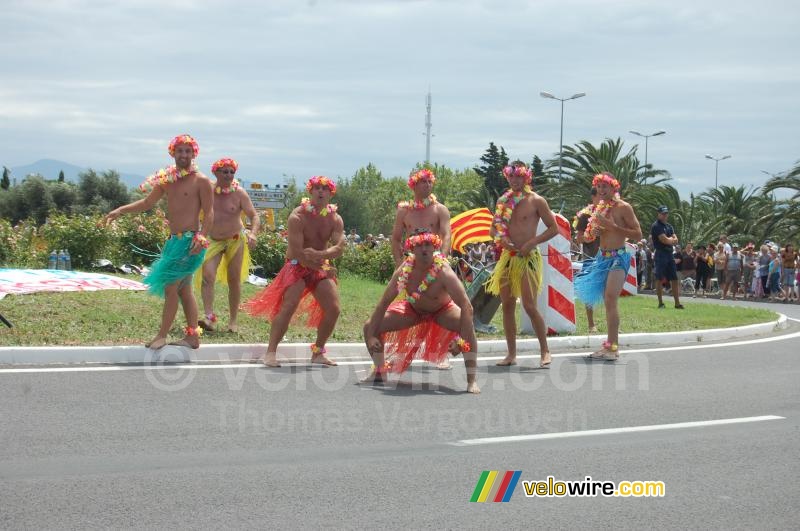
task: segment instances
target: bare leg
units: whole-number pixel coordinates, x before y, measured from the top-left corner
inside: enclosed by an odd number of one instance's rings
[[[496,364],[498,366],[510,366],[516,364],[516,299],[511,292],[509,285],[507,283],[501,285],[500,294],[502,305],[504,334],[507,342],[507,356]]]
[[[317,336],[315,344],[318,348],[323,349],[334,328],[340,314],[340,306],[337,287],[333,280],[329,279],[321,280],[312,294],[323,309],[323,318],[317,330]],[[323,352],[312,356],[311,362],[334,366],[337,365],[336,362],[327,358]]]
[[[229,331],[234,332],[238,332],[238,322],[237,324],[239,306],[241,297],[241,271],[243,256],[243,246],[240,246],[238,251],[228,264],[227,270],[229,309],[230,314],[228,326]]]
[[[214,298],[215,282],[217,270],[223,254],[218,254],[204,263],[202,269],[202,283],[201,292],[204,310],[204,316],[201,326],[205,329],[210,331],[214,330],[214,325],[205,316],[210,315],[214,313]]]
[[[618,305],[619,295],[625,280],[626,272],[622,270],[616,269],[609,272],[604,295],[604,301],[606,308],[608,335],[608,341],[612,346],[608,348],[604,348],[596,354],[603,353],[599,356],[592,355],[595,357],[600,357],[604,359],[616,359],[618,356],[618,350],[614,350],[619,341],[619,322],[620,322]]]
[[[474,394],[480,394],[480,389],[477,383],[477,341],[472,323],[471,308],[467,311],[470,313],[468,330],[461,329],[461,314],[462,310],[456,307],[452,307],[446,312],[437,317],[437,323],[441,326],[452,331],[458,332],[461,337],[470,343],[471,348],[470,351],[461,353],[464,359],[465,368],[467,375],[467,392]]]
[[[301,296],[305,287],[305,281],[299,280],[285,290],[283,297],[280,310],[271,324],[268,348],[264,358],[264,364],[271,367],[280,367],[276,357],[277,347],[287,330],[292,317],[300,301]]]
[[[662,301],[663,293],[663,284],[660,278],[656,282],[656,293],[659,307],[663,306],[663,299]]]
[[[593,307],[589,305],[585,305],[586,311],[588,327],[588,333],[594,333],[598,332],[594,319]]]
[[[528,315],[533,325],[540,347],[540,367],[544,368],[549,367],[551,360],[547,339],[547,329],[542,314],[538,311],[536,294],[527,277],[523,277],[522,284],[522,298],[523,308]]]
[[[165,300],[162,312],[162,319],[160,328],[156,336],[149,342],[145,346],[154,350],[158,350],[164,346],[170,329],[174,321],[178,306],[179,301],[178,292],[178,287],[179,283],[174,283],[165,287]]]
[[[382,334],[385,332],[399,330],[411,327],[417,322],[416,318],[395,313],[386,312],[381,322],[378,332],[378,338],[382,340]],[[373,361],[373,367],[368,373],[366,377],[360,380],[361,383],[383,382],[383,378],[382,373],[376,369],[384,367],[385,360],[384,353],[384,346],[381,342],[380,348],[376,349],[371,349],[368,343],[367,348]],[[365,343],[367,340],[367,330],[369,325],[369,321],[364,325],[363,332]]]
[[[680,282],[677,280],[672,280],[671,283],[673,295],[675,306],[677,308],[681,307],[679,298],[680,292]],[[624,283],[624,277],[623,279],[623,285]]]
[[[179,283],[178,292],[185,316],[188,328],[198,329],[198,309],[195,297],[192,289],[191,276],[188,276]],[[199,348],[200,343],[198,335],[191,335],[185,334],[183,340],[184,346],[188,346],[194,349]]]

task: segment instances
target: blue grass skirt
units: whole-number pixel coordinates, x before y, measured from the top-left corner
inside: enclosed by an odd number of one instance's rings
[[[189,254],[192,244],[194,232],[187,231],[172,236],[166,241],[160,257],[152,264],[150,273],[142,280],[148,287],[149,292],[164,299],[166,286],[186,279],[190,281],[193,274],[203,264],[205,249],[194,255]]]
[[[631,254],[625,249],[621,249],[609,251],[601,249],[591,263],[584,262],[583,269],[575,278],[574,283],[575,295],[578,300],[589,306],[595,306],[603,303],[608,275],[611,271],[618,269],[627,272],[630,264]]]

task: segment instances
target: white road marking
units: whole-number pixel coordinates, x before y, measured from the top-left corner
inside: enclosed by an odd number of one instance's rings
[[[448,444],[456,446],[468,446],[531,441],[579,437],[641,432],[705,427],[785,419],[785,417],[770,415],[762,416],[677,423],[656,425],[614,428],[591,430],[523,435],[493,437],[462,440]]]
[[[237,363],[175,363],[144,365],[116,365],[65,367],[46,367],[8,368],[0,369],[0,374],[45,373],[86,372],[98,372],[185,369],[220,369],[248,367],[264,367],[259,363],[248,363],[245,361]],[[706,344],[695,344],[684,346],[661,347],[644,349],[621,349],[622,360],[626,353],[649,353],[707,349],[715,349],[782,341],[800,337],[800,331],[794,333],[763,338],[722,343]],[[592,351],[551,354],[551,358],[578,358],[587,356]],[[338,361],[339,366],[363,366],[372,364],[372,360],[361,360],[357,361]],[[285,367],[292,366],[304,366],[309,364],[306,360],[300,360],[289,362],[281,361]],[[505,356],[481,356],[477,361],[500,361]],[[531,355],[518,355],[516,359],[540,359],[539,353]],[[459,357],[450,361],[457,365]],[[422,361],[415,361],[414,364],[427,363]]]

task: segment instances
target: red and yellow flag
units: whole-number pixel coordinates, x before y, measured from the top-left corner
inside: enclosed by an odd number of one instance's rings
[[[493,218],[492,213],[485,207],[466,211],[451,218],[451,248],[463,254],[465,245],[471,243],[490,241],[490,229]]]

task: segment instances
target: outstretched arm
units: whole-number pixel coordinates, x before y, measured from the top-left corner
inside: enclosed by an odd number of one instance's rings
[[[107,224],[124,214],[141,212],[149,210],[154,206],[163,195],[165,190],[160,186],[156,186],[146,197],[142,199],[117,208],[106,215],[105,222]]]

